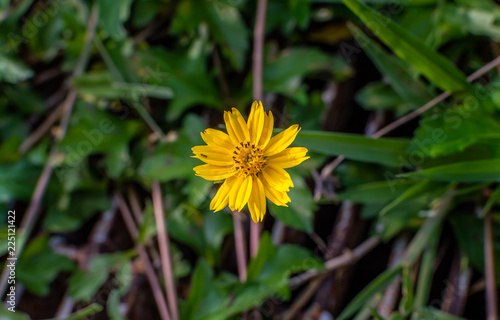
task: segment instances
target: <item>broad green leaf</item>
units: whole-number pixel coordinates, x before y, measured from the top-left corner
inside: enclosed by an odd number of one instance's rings
[[[212,1],[208,2],[203,2],[204,7],[203,9],[199,8],[200,3],[194,1],[194,6],[193,10],[203,10],[205,14],[207,21],[216,41],[221,45],[222,53],[229,58],[232,64],[236,70],[241,71],[245,62],[245,58],[248,48],[248,32],[238,9],[232,5],[219,1]]]
[[[496,22],[500,17],[500,11],[497,6],[489,10],[483,9],[476,9],[456,6],[454,5],[444,5],[442,9],[442,19],[451,24],[466,30],[472,34],[489,37],[491,39],[498,42],[500,39],[500,26],[498,26]]]
[[[62,194],[56,203],[51,203],[49,206],[47,215],[44,220],[44,226],[48,231],[55,232],[66,232],[76,230],[85,222],[95,215],[102,213],[110,208],[111,204],[111,200],[108,194],[99,190],[91,189],[92,190],[78,191],[68,194]]]
[[[218,89],[216,88],[215,81],[206,69],[206,58],[204,54],[198,57],[191,57],[185,53],[170,52],[163,49],[156,48],[142,51],[138,53],[136,63],[139,67],[138,73],[152,73],[151,80],[158,86],[171,88],[175,95],[168,106],[167,113],[167,119],[172,120],[176,119],[188,108],[196,104],[200,104],[210,107],[219,108],[224,105]],[[153,71],[151,66],[154,66]]]
[[[212,280],[213,276],[213,272],[209,265],[203,260],[200,260],[197,264],[191,279],[191,282],[189,294],[185,302],[182,307],[180,315],[182,319],[195,319],[195,314],[204,297],[209,285]]]
[[[123,24],[128,18],[130,14],[130,7],[132,3],[132,0],[115,0],[113,1],[99,0],[99,24],[102,29],[106,31],[107,35],[116,40],[122,39],[126,36],[127,32],[123,26]]]
[[[0,318],[2,319],[15,320],[31,320],[31,318],[28,314],[24,313],[17,309],[17,307],[9,306],[11,305],[7,302],[0,304]],[[11,311],[15,309],[15,312]],[[9,310],[8,308],[13,308]],[[9,293],[8,291],[7,294]]]
[[[11,83],[17,83],[25,80],[33,76],[34,72],[21,62],[20,60],[0,54],[0,81],[3,81]]]
[[[397,57],[391,56],[376,43],[367,36],[358,28],[352,24],[348,25],[359,43],[363,43],[363,49],[374,63],[381,73],[386,76],[389,83],[397,94],[408,104],[414,109],[422,106],[426,103],[434,98],[425,87],[423,83],[412,75],[406,63]]]
[[[424,178],[432,180],[456,182],[496,182],[500,181],[500,159],[491,159],[487,160],[483,160],[462,162],[454,163],[447,165],[435,167],[405,174],[401,174],[402,177],[420,178]]]
[[[395,110],[398,115],[401,115],[411,110],[411,104],[404,101],[400,97],[389,84],[382,82],[373,82],[366,85],[358,91],[355,97],[357,103],[358,103],[364,108],[368,110]]]
[[[264,265],[267,261],[273,257],[276,253],[277,248],[272,242],[272,240],[268,232],[264,232],[261,236],[259,244],[259,248],[256,256],[250,261],[247,272],[247,281],[252,281],[256,280]]]
[[[500,141],[500,124],[487,109],[488,100],[480,100],[472,96],[467,96],[463,105],[446,110],[443,114],[435,114],[426,116],[422,119],[414,137],[411,141],[408,150],[409,155],[413,155],[414,158],[443,156],[461,151],[470,146],[480,143],[488,143],[494,146]]]
[[[6,203],[12,199],[25,200],[29,200],[31,196],[37,180],[41,173],[41,167],[35,166],[24,160],[16,163],[8,164],[0,164],[0,202]]]
[[[368,138],[363,136],[350,134],[312,131],[301,131],[294,142],[294,145],[306,147],[311,151],[329,155],[343,155],[348,159],[370,162],[396,167],[401,165],[401,157],[404,157],[409,143],[405,140],[388,139],[386,138],[378,139]]]
[[[54,253],[49,246],[49,240],[47,236],[42,236],[31,241],[17,262],[16,271],[16,276],[19,281],[26,286],[29,291],[37,295],[46,296],[50,291],[50,285],[60,272],[66,271],[72,271],[75,267],[73,262],[67,257]]]
[[[459,70],[446,58],[430,49],[396,23],[388,19],[359,0],[342,0],[375,34],[398,55],[401,59],[414,66],[426,77],[432,82],[444,91],[453,92],[459,91],[468,88],[468,84],[466,78],[463,73]]]
[[[175,142],[163,144],[156,148],[152,155],[145,157],[138,170],[139,174],[149,179],[154,179],[163,182],[169,181],[173,179],[184,178],[188,178],[195,175],[194,174],[193,168],[198,165],[202,165],[203,163],[197,159],[191,158],[192,153],[190,149],[185,146],[190,142],[186,139],[181,139]],[[202,179],[201,177],[197,177],[198,179]]]
[[[302,79],[307,75],[315,72],[324,71],[333,73],[339,70],[345,70],[345,73],[352,73],[351,68],[343,60],[337,59],[317,49],[304,47],[304,48],[297,47],[285,50],[275,59],[264,65],[264,72],[263,76],[264,86],[264,90],[272,92],[278,92],[291,97],[296,96],[296,91],[299,87]]]
[[[69,281],[69,295],[74,299],[78,301],[90,301],[94,297],[96,293],[107,279],[112,268],[120,267],[129,262],[131,252],[116,252],[114,253],[98,255],[89,262],[88,270],[79,270],[73,274]]]

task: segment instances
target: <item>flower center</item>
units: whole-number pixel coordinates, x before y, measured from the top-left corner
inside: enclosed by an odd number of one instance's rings
[[[263,151],[259,148],[249,142],[241,142],[240,145],[236,146],[232,153],[232,157],[234,161],[235,169],[247,176],[250,175],[255,175],[259,173],[265,166],[265,159],[263,155]]]

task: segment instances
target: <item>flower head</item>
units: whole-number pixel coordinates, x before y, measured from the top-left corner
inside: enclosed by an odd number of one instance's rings
[[[201,133],[203,139],[208,145],[192,147],[195,157],[207,163],[194,168],[196,175],[210,181],[225,180],[214,197],[210,204],[210,210],[219,211],[228,206],[232,210],[241,211],[247,203],[253,221],[257,223],[262,220],[266,212],[266,197],[275,204],[281,206],[286,206],[290,199],[287,194],[293,183],[289,175],[284,169],[295,166],[309,158],[306,154],[308,149],[300,147],[287,148],[293,141],[300,130],[299,125],[294,125],[271,138],[274,123],[274,119],[271,111],[267,115],[261,103],[254,102],[247,123],[237,109],[233,108],[231,112],[225,111],[224,118],[228,134],[214,129],[208,129]]]

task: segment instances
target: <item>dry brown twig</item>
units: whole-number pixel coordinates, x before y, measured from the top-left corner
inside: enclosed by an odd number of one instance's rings
[[[496,288],[495,265],[494,247],[493,240],[493,233],[491,213],[487,213],[484,219],[484,239],[485,245],[484,249],[485,259],[485,268],[486,290],[486,300],[487,320],[498,320],[498,307],[497,302],[498,300]]]
[[[146,274],[149,283],[161,318],[164,320],[171,320],[170,315],[168,310],[167,303],[164,297],[165,296],[159,284],[159,282],[146,250],[140,242],[136,241],[136,249],[143,264]],[[117,202],[124,221],[130,235],[134,241],[137,240],[139,233],[133,219],[132,214],[121,194],[116,190],[114,197]]]
[[[172,320],[178,320],[179,316],[177,304],[177,297],[173,272],[169,238],[166,223],[164,216],[164,210],[160,183],[157,181],[153,181],[152,186],[152,194],[155,218],[156,222],[158,242],[162,266],[162,270],[164,277],[168,303]]]

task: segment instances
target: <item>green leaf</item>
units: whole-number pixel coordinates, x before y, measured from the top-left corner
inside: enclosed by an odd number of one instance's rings
[[[422,106],[434,98],[427,90],[422,82],[415,78],[404,61],[387,53],[376,42],[372,40],[353,24],[347,24],[359,43],[363,43],[363,49],[374,63],[380,72],[387,77],[389,83],[397,94],[408,104],[414,109]]]
[[[205,293],[209,290],[209,286],[212,281],[213,276],[213,272],[209,265],[207,264],[205,260],[200,260],[197,265],[192,276],[190,290],[187,298],[181,309],[181,318],[189,320],[190,319],[195,319],[195,315],[197,310],[202,302],[205,296],[206,297]]]
[[[117,99],[138,99],[139,97],[146,96],[162,99],[171,99],[174,95],[172,89],[166,86],[154,85],[146,83],[130,83],[113,81],[110,74],[107,72],[93,72],[91,73],[87,73],[73,79],[73,85],[79,90],[80,94],[92,96],[96,98]]]
[[[222,53],[229,58],[232,64],[236,70],[241,71],[245,62],[245,58],[248,48],[248,32],[238,9],[232,5],[220,1],[201,2],[194,2],[195,7],[191,10],[201,10],[206,16],[210,29],[214,36],[214,38],[221,46]],[[199,8],[200,3],[204,7],[203,9]]]
[[[203,164],[198,160],[191,158],[192,154],[190,148],[186,148],[186,144],[189,143],[186,139],[182,139],[173,143],[167,143],[157,147],[152,155],[145,157],[139,168],[139,173],[145,177],[163,182],[169,181],[173,179],[182,178],[188,178],[194,175],[193,167]]]
[[[16,275],[18,280],[25,285],[28,290],[37,295],[46,296],[50,291],[50,285],[59,273],[66,271],[70,271],[74,269],[74,263],[66,257],[55,253],[50,249],[48,236],[42,236],[31,241],[17,262]]]
[[[103,310],[102,306],[96,303],[93,303],[77,311],[72,314],[67,318],[64,320],[76,320],[87,319],[94,314],[99,312]]]
[[[433,83],[445,91],[454,92],[466,89],[469,85],[464,74],[453,65],[450,61],[440,54],[433,51],[400,26],[358,0],[343,0],[344,4],[348,7],[387,45],[403,60],[414,66]]]
[[[138,53],[139,62],[137,63],[140,67],[137,73],[145,73],[149,72],[153,74],[151,78],[159,86],[167,87],[172,89],[175,95],[171,102],[167,111],[167,119],[172,120],[176,119],[188,108],[196,104],[202,104],[205,106],[219,108],[223,105],[221,97],[215,85],[215,81],[206,69],[206,58],[204,54],[197,57],[192,57],[184,53],[179,53],[167,51],[163,49],[155,48],[157,49],[149,49]],[[152,72],[151,66],[156,66]]]
[[[409,315],[412,309],[414,296],[413,289],[413,285],[411,275],[411,267],[407,265],[404,265],[402,275],[402,281],[401,285],[402,289],[402,297],[399,305],[399,309],[403,316],[403,319]]]
[[[431,289],[434,273],[434,268],[437,249],[438,248],[439,234],[436,233],[433,237],[430,238],[426,247],[423,252],[420,267],[419,275],[417,280],[417,284],[413,307],[414,313],[412,316],[412,320],[414,320],[414,316],[418,310],[422,307],[427,304],[430,295]]]
[[[422,119],[414,137],[410,143],[408,153],[416,157],[432,157],[443,156],[465,150],[468,147],[480,143],[488,143],[494,146],[500,141],[500,125],[496,119],[486,109],[487,100],[479,100],[472,96],[468,96],[462,105],[447,110],[442,114],[434,115],[428,115]]]
[[[51,203],[49,207],[47,216],[44,220],[44,226],[48,231],[55,232],[66,232],[76,230],[85,222],[95,215],[103,212],[109,209],[111,205],[111,200],[107,194],[96,189],[89,191],[77,191],[70,194],[63,194],[56,203]]]
[[[440,166],[399,175],[403,177],[420,178],[424,178],[432,180],[456,182],[496,182],[500,181],[500,159],[491,159],[487,160],[470,161],[454,163],[447,165]]]
[[[124,252],[118,252],[116,253],[99,255],[92,259],[88,266],[88,270],[81,270],[74,273],[69,281],[69,295],[74,299],[78,301],[90,301],[103,284],[108,278],[111,268],[119,267],[126,263],[129,263],[130,253]]]
[[[430,191],[440,187],[444,187],[445,185],[431,181],[427,180],[422,181],[418,182],[406,190],[399,196],[381,210],[379,214],[384,215],[391,210],[397,206],[412,198],[417,197]]]
[[[275,59],[264,65],[264,72],[263,76],[264,86],[264,90],[272,92],[278,92],[291,97],[294,97],[298,88],[305,76],[315,72],[323,71],[330,72],[338,71],[340,69],[347,69],[346,73],[353,73],[350,68],[343,60],[336,59],[317,49],[304,47],[304,48],[297,47],[285,50]]]
[[[14,308],[10,310],[7,308],[11,308],[11,306],[6,302],[7,303],[2,303],[0,306],[0,318],[2,319],[15,320],[31,320],[31,317],[27,314],[20,311]],[[15,312],[11,311],[12,310],[15,310]]]
[[[380,82],[373,82],[366,85],[358,91],[355,97],[357,103],[358,103],[364,108],[368,110],[395,110],[399,114],[403,114],[410,110],[411,110],[411,105],[402,100],[401,98],[388,83]]]
[[[132,3],[132,0],[117,0],[113,1],[99,0],[99,25],[102,29],[106,31],[109,36],[116,40],[122,39],[126,36],[127,32],[123,26],[123,24],[128,18],[130,14],[130,7]]]
[[[29,200],[31,196],[37,180],[41,172],[41,168],[33,165],[26,161],[21,161],[11,164],[0,164],[0,202],[7,202],[12,199],[25,200]]]
[[[497,22],[500,17],[500,12],[497,7],[493,7],[487,10],[483,9],[475,9],[446,4],[442,8],[441,18],[448,23],[449,23],[467,31],[475,35],[486,36],[497,42],[500,40],[500,26],[498,26]]]
[[[259,248],[256,256],[250,261],[247,272],[247,281],[251,281],[256,280],[264,265],[264,264],[276,254],[276,248],[273,244],[270,236],[268,232],[264,232],[261,236],[259,244]]]
[[[3,81],[11,83],[17,83],[25,80],[33,76],[34,72],[22,63],[20,60],[13,58],[0,54],[0,81]]]
[[[404,157],[408,146],[408,142],[404,140],[388,139],[387,138],[379,139],[368,138],[363,136],[350,134],[312,131],[301,131],[294,142],[294,145],[306,147],[311,151],[329,155],[343,155],[349,159],[376,163],[396,167],[401,165],[401,157]]]

